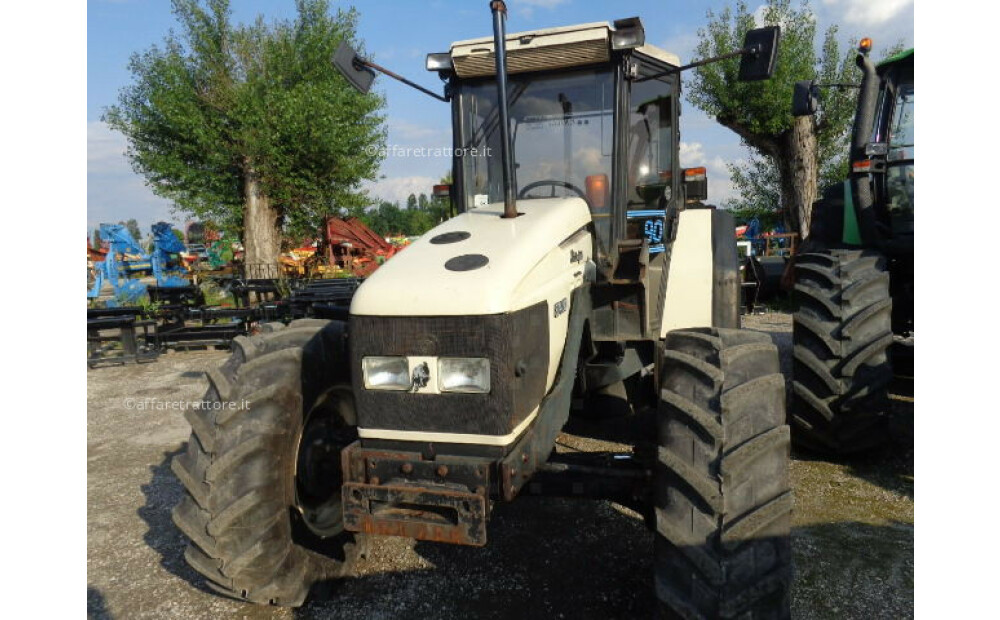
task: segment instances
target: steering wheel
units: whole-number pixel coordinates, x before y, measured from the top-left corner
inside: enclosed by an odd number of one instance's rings
[[[576,193],[589,204],[585,193],[573,184],[560,180],[541,180],[529,184],[520,189],[517,196],[518,199],[527,198],[526,194],[533,189],[544,186],[554,186],[566,188]]]

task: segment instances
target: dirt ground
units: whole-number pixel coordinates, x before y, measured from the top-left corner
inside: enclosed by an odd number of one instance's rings
[[[190,431],[181,411],[170,404],[200,400],[207,386],[203,371],[222,362],[225,351],[168,354],[153,363],[88,370],[88,618],[389,618],[420,617],[616,618],[649,617],[653,602],[651,575],[652,535],[634,512],[609,502],[530,498],[497,507],[489,527],[490,542],[482,549],[378,537],[357,575],[338,584],[325,600],[313,601],[298,610],[260,607],[223,598],[210,592],[183,560],[185,540],[170,520],[170,510],[181,499],[182,487],[169,470],[170,459],[182,449]],[[835,463],[793,453],[795,583],[793,593],[793,616],[800,618],[904,618],[913,616],[913,543],[914,491],[912,450],[902,440],[876,456]],[[782,351],[785,371],[790,363],[791,317],[776,313],[746,319],[747,328],[768,332]],[[564,436],[566,443],[596,441]]]

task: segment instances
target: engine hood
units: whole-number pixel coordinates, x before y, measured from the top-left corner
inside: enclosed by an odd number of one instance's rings
[[[515,299],[516,288],[542,259],[565,239],[590,222],[590,214],[585,201],[577,197],[522,200],[518,202],[518,218],[502,219],[503,203],[495,203],[460,214],[429,231],[374,272],[355,292],[350,309],[351,314],[375,316],[447,316],[497,314],[521,309],[533,302],[522,295]]]

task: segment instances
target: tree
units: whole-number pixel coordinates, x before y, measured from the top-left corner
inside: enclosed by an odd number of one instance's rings
[[[688,90],[689,101],[738,135],[753,152],[748,162],[729,166],[734,184],[744,198],[726,205],[765,211],[780,206],[787,229],[807,237],[812,205],[816,198],[821,170],[826,177],[843,165],[856,94],[851,88],[824,92],[824,102],[818,115],[795,118],[790,114],[794,83],[799,80],[817,79],[821,83],[857,82],[859,78],[854,67],[852,50],[842,55],[836,39],[837,27],[832,25],[825,33],[820,53],[815,50],[816,28],[815,17],[806,1],[794,9],[789,0],[768,0],[759,11],[762,23],[758,23],[743,1],[736,2],[735,10],[727,7],[717,14],[708,11],[709,26],[700,30],[696,57],[706,57],[725,53],[740,47],[747,30],[764,25],[780,25],[782,29],[774,77],[767,81],[743,83],[737,81],[739,59],[731,59],[697,68]]]
[[[360,186],[362,179],[375,179],[384,140],[383,98],[375,93],[361,95],[338,74],[331,61],[341,40],[359,48],[355,33],[357,14],[353,9],[330,15],[328,0],[296,0],[297,18],[267,24],[260,17],[251,25],[232,25],[228,0],[173,0],[173,11],[180,25],[180,34],[170,34],[161,46],[133,55],[129,67],[134,81],[120,92],[117,105],[107,108],[104,121],[127,137],[129,158],[135,171],[144,176],[154,193],[173,200],[178,209],[212,221],[243,239],[246,263],[276,263],[283,230],[293,236],[318,229],[325,214],[369,202]]]
[[[125,221],[120,221],[119,224],[125,228],[136,242],[140,242],[142,237],[140,229],[137,222],[134,218],[130,218],[129,220]]]

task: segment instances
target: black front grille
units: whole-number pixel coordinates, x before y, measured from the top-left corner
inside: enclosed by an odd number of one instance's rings
[[[408,317],[351,316],[349,331],[352,371],[359,426],[374,429],[496,435],[507,435],[536,407],[544,395],[548,364],[548,307],[545,301],[513,313],[476,316]],[[398,356],[426,356],[487,357],[491,365],[491,394],[467,394],[457,393],[435,394],[371,390],[365,390],[360,361],[365,356]]]

